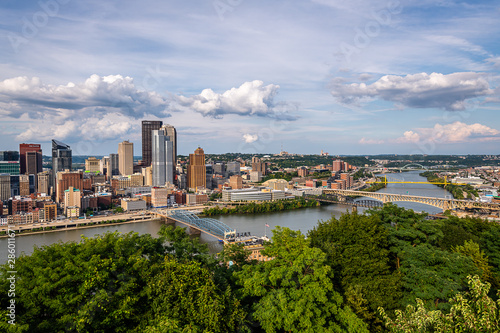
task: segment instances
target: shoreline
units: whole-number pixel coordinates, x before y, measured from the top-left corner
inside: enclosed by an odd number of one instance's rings
[[[90,225],[79,226],[59,228],[47,230],[32,231],[26,232],[15,232],[16,239],[18,236],[42,234],[58,232],[63,231],[75,230],[92,228],[109,226],[127,224],[141,222],[161,221],[161,218],[150,218],[150,219],[126,221],[110,223],[101,223]],[[0,239],[9,237],[7,233],[4,235],[0,235]]]

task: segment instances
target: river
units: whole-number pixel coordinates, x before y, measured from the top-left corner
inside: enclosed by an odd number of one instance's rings
[[[245,215],[230,215],[214,217],[239,232],[249,232],[253,235],[260,236],[272,234],[271,230],[276,226],[288,227],[294,230],[299,230],[304,233],[314,228],[320,220],[328,220],[333,216],[338,217],[343,213],[351,210],[351,206],[334,205],[265,214]],[[16,236],[16,257],[22,253],[29,254],[33,252],[34,246],[50,245],[54,243],[72,241],[79,242],[82,236],[90,237],[107,232],[118,231],[124,233],[133,231],[142,234],[148,234],[156,235],[162,225],[159,221],[141,222],[118,225],[113,225],[77,230],[69,230],[20,236]],[[447,197],[451,195],[448,191],[431,184],[390,184],[379,192],[436,197]],[[427,181],[424,177],[419,176],[418,170],[404,173],[390,174],[386,176],[403,181]],[[441,211],[440,209],[422,204],[398,202],[399,206],[412,209],[416,211],[425,211],[433,214]],[[207,243],[212,253],[221,250],[221,245],[212,236],[202,233],[200,237],[200,242]],[[7,261],[7,239],[3,237],[0,241],[0,264]],[[359,209],[360,213],[364,211],[363,207]],[[267,222],[269,228],[265,227]]]

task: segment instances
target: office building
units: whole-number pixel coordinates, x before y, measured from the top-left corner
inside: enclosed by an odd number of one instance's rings
[[[0,174],[0,205],[2,200],[3,201],[8,200],[11,196],[11,185],[10,178],[11,180],[11,175],[7,174],[3,173],[5,174]]]
[[[119,166],[119,171],[120,175],[125,176],[133,174],[133,143],[128,141],[124,141],[119,144],[118,152]]]
[[[88,172],[93,173],[97,173],[101,172],[101,161],[98,159],[94,157],[89,157],[89,158],[85,160],[85,171]]]
[[[217,162],[219,163],[215,163],[212,168],[213,168],[213,173],[216,174],[221,175],[225,175],[226,173],[226,166],[224,162]]]
[[[17,161],[0,161],[0,174],[6,173],[10,175],[19,175],[20,173],[20,163]]]
[[[53,184],[57,184],[57,173],[61,171],[68,170],[72,171],[72,151],[70,148],[70,146],[56,140],[52,140],[52,176],[54,180]]]
[[[252,159],[252,171],[257,171],[261,172],[261,175],[264,176],[267,174],[267,165],[266,163],[261,161],[261,159],[256,156],[255,155]]]
[[[144,185],[148,186],[152,186],[153,180],[152,172],[152,168],[153,167],[150,166],[142,168],[142,174],[144,178]]]
[[[29,144],[23,143],[19,145],[20,153],[20,174],[32,174],[36,175],[37,173],[42,171],[42,150],[40,144]],[[29,156],[29,161],[27,158],[27,153],[31,153]]]
[[[121,207],[122,207],[124,211],[135,211],[146,210],[147,208],[146,201],[138,198],[124,198],[126,199],[121,199]]]
[[[195,151],[194,154],[190,154],[188,169],[187,175],[188,183],[188,188],[192,189],[196,189],[199,187],[206,188],[206,175],[205,156],[204,152],[202,148],[198,147]]]
[[[119,169],[119,158],[118,154],[110,154],[109,156],[107,168],[107,175],[108,179],[111,179],[112,177],[120,174]]]
[[[75,189],[75,188],[71,186],[66,190],[64,192],[64,207],[65,215],[69,216],[68,215],[68,209],[78,207],[80,212],[81,206],[81,192],[79,189]]]
[[[50,171],[45,171],[37,174],[37,192],[40,193],[44,193],[48,195],[51,195],[51,189],[52,185],[51,183],[52,179]]]
[[[167,188],[163,187],[153,187],[151,190],[151,203],[152,207],[156,208],[163,207],[167,207],[169,202],[169,195],[171,194],[171,190]]]
[[[227,171],[227,176],[229,177],[233,175],[240,175],[241,173],[240,167],[241,167],[240,163],[236,161],[232,161],[234,162],[228,162],[227,164],[227,168],[226,173]]]
[[[232,189],[242,189],[243,187],[242,177],[239,175],[234,175],[230,177],[229,181],[229,185],[231,188]]]
[[[152,186],[163,186],[167,183],[173,184],[174,180],[174,172],[175,170],[173,162],[173,143],[167,133],[167,128],[163,126],[158,130],[153,130],[152,133]]]
[[[107,168],[109,164],[109,156],[105,156],[100,160],[99,165],[99,170],[101,174],[106,175],[107,175]]]
[[[153,121],[144,120],[142,123],[142,162],[145,167],[150,166],[152,162],[152,130],[158,130],[162,127],[163,123],[162,121]]]
[[[76,189],[83,189],[84,186],[83,181],[83,173],[78,171],[74,172],[66,171],[68,172],[59,172],[57,176],[57,193],[56,200],[58,203],[63,202],[64,198],[64,194],[66,190],[72,187]]]
[[[20,159],[19,152],[17,151],[0,151],[0,161],[17,161],[17,163]]]
[[[172,149],[173,147],[172,154],[172,159],[173,179],[175,180],[176,171],[177,159],[177,133],[175,127],[169,124],[166,125],[162,127],[166,129],[166,134],[170,139],[172,143]]]
[[[44,206],[44,218],[45,222],[47,222],[57,220],[57,205],[54,203],[45,203]]]
[[[19,190],[20,188],[19,195],[22,196],[29,196],[31,192],[30,189],[30,179],[29,175],[25,174],[23,175],[19,175]]]
[[[260,182],[262,179],[262,175],[261,171],[251,171],[250,174],[250,181],[253,182]]]

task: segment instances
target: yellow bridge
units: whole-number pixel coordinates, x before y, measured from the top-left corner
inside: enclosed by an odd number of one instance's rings
[[[324,189],[322,193],[328,195],[330,194],[344,196],[356,196],[369,197],[381,201],[382,203],[395,202],[411,202],[420,203],[440,208],[444,211],[446,210],[461,209],[477,209],[500,210],[500,204],[478,202],[470,200],[461,200],[441,198],[397,194],[393,194],[376,192],[370,192],[347,190]]]
[[[368,184],[378,183],[385,184],[423,184],[444,185],[451,185],[449,184],[458,185],[467,185],[467,183],[452,183],[447,181],[447,177],[445,175],[444,182],[424,182],[406,181],[402,181],[398,179],[390,177],[391,181],[387,181],[388,177],[386,175],[382,180],[378,181],[366,182]]]

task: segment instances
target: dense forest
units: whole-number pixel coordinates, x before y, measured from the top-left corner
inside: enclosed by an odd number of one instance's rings
[[[191,238],[180,228],[162,227],[158,239],[148,235],[109,233],[93,238],[83,238],[81,242],[59,243],[35,249],[31,255],[16,259],[15,310],[15,325],[7,324],[11,268],[4,264],[0,273],[0,304],[2,316],[0,331],[5,332],[432,332],[499,332],[500,224],[479,219],[450,217],[442,220],[426,220],[424,215],[389,204],[382,208],[362,214],[353,213],[321,222],[306,235],[286,228],[274,228],[272,241],[266,244],[262,254],[274,259],[263,262],[252,261],[241,245],[226,246],[218,255],[210,255],[206,246]]]

